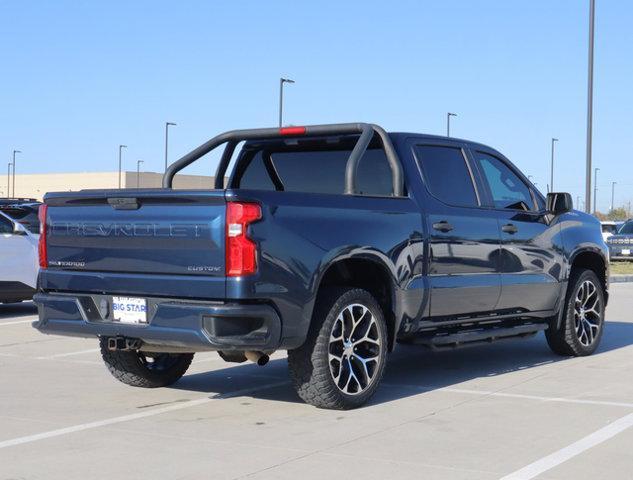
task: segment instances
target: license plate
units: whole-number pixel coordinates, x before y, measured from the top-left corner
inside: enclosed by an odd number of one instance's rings
[[[622,255],[627,255],[627,256],[631,254],[631,250],[629,249],[622,249],[621,252]]]
[[[113,297],[113,319],[122,323],[137,324],[143,324],[147,323],[147,309],[146,300],[142,298],[126,297]]]

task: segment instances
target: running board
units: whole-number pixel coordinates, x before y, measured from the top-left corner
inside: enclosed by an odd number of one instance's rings
[[[512,327],[483,329],[444,334],[439,334],[432,336],[412,339],[412,343],[421,344],[434,349],[456,348],[493,342],[502,340],[506,340],[530,337],[548,328],[548,324],[526,324]]]

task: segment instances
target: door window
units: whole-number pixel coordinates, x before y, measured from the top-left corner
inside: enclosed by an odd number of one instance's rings
[[[522,210],[534,210],[534,205],[530,191],[526,184],[503,162],[494,156],[481,152],[476,152],[475,156],[484,177],[489,187],[495,208]]]
[[[461,149],[454,147],[419,145],[415,147],[416,158],[421,168],[428,188],[431,194],[444,203],[455,206],[475,207],[479,205],[476,191],[473,182],[471,172]]]

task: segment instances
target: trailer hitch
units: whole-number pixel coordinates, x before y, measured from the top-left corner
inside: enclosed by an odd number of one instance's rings
[[[139,350],[143,342],[139,339],[129,338],[121,336],[115,337],[109,337],[107,342],[108,350],[113,351],[124,351]]]

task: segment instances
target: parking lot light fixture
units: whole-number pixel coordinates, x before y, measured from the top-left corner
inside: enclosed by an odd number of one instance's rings
[[[19,150],[13,150],[12,163],[12,175],[13,179],[12,186],[12,197],[15,198],[15,183],[16,163],[16,154],[19,153],[23,153]]]
[[[597,211],[597,177],[598,171],[601,169],[596,167],[594,170],[594,182],[593,209],[594,215]]]
[[[613,211],[615,207],[614,204],[614,197],[615,185],[618,183],[614,181],[612,183],[611,201],[611,211]]]
[[[166,172],[168,165],[168,137],[169,127],[171,126],[175,126],[178,124],[171,122],[165,122],[165,150],[164,154],[165,166],[165,172]]]
[[[279,125],[280,129],[282,127],[283,119],[283,95],[284,83],[293,84],[296,82],[294,80],[287,78],[283,78],[283,76],[280,80],[279,106]]]
[[[137,160],[137,188],[140,188],[140,165],[145,162],[142,160]]]
[[[589,21],[588,64],[587,99],[586,157],[586,171],[585,206],[586,213],[591,213],[591,179],[592,157],[592,132],[593,110],[593,84],[594,62],[595,13],[595,0],[590,0],[589,5]],[[594,202],[595,204],[595,189],[594,191]],[[594,204],[594,212],[597,211]]]
[[[450,119],[451,117],[455,117],[458,115],[455,113],[448,112],[447,115],[447,132],[446,136],[449,137],[450,137]]]
[[[6,197],[9,198],[10,198],[10,186],[11,172],[12,162],[10,161],[8,162],[7,179],[7,192]]]
[[[119,145],[118,154],[118,188],[121,189],[122,187],[122,149],[128,147],[125,145]]]
[[[551,163],[550,182],[550,186],[552,193],[554,190],[554,150],[555,142],[559,142],[557,138],[552,138],[551,141]]]

